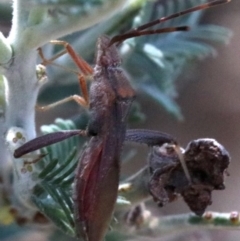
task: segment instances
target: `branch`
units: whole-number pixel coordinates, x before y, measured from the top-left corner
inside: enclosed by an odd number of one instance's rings
[[[114,226],[114,230],[121,231],[126,238],[134,238],[134,240],[138,240],[141,236],[148,237],[159,237],[163,238],[172,235],[177,235],[181,232],[202,230],[205,229],[237,230],[240,230],[240,221],[238,212],[225,213],[211,212],[206,212],[202,217],[189,213],[176,215],[172,215],[161,217],[152,216],[149,211],[145,210],[142,216],[144,219],[140,227],[136,224],[135,229],[133,226],[129,227],[129,223],[124,225],[120,222]]]
[[[230,230],[234,229],[240,230],[240,221],[238,212],[224,213],[212,212],[210,211],[205,213],[202,217],[195,215],[191,213],[176,215],[174,215],[158,218],[155,217],[148,221],[148,226],[154,231],[154,235],[168,235],[174,232],[178,231],[182,231],[197,230],[205,228],[206,229],[219,229]]]
[[[26,7],[26,2],[19,0],[14,1],[13,24],[9,39],[11,43],[16,43],[26,49],[33,49],[39,47],[53,39],[57,39],[59,38],[77,31],[85,29],[98,23],[112,16],[118,12],[124,7],[129,7],[140,0],[114,0],[96,1],[91,3],[75,1],[75,3],[66,3],[62,5],[57,1],[55,3],[47,4],[40,3],[36,4],[30,3]]]

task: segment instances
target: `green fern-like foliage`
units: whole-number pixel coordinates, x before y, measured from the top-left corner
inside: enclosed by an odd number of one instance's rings
[[[42,154],[47,154],[38,165],[41,165],[42,169],[39,175],[40,182],[36,187],[32,199],[41,212],[45,214],[48,218],[54,222],[56,226],[62,230],[65,233],[71,236],[75,236],[73,214],[72,186],[74,179],[74,171],[78,163],[80,151],[82,149],[84,141],[77,137],[74,137],[42,149],[41,150]],[[69,120],[65,121],[61,119],[57,119],[54,124],[47,126],[43,126],[41,129],[43,134],[45,134],[57,131],[76,129],[75,124]]]
[[[177,96],[176,83],[178,77],[187,66],[191,65],[192,61],[216,55],[216,51],[212,44],[217,43],[227,43],[231,35],[231,31],[223,27],[208,24],[208,25],[199,24],[199,20],[201,16],[201,12],[196,12],[162,23],[159,27],[186,26],[190,26],[190,31],[184,32],[177,32],[169,34],[154,35],[131,39],[125,43],[130,45],[132,52],[131,56],[124,62],[124,66],[127,70],[133,76],[132,80],[137,88],[150,97],[155,100],[169,112],[181,119],[182,115],[179,107],[175,100]],[[145,8],[141,11],[140,15],[136,17],[135,26],[145,23],[163,16],[167,16],[176,12],[179,12],[207,1],[195,0],[191,1],[173,0],[168,0],[165,5],[161,5],[161,1],[146,4]]]

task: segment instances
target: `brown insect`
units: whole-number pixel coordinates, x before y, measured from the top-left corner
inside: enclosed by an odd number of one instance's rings
[[[74,100],[85,107],[89,106],[90,118],[88,125],[87,130],[80,130],[52,133],[35,139],[25,144],[14,152],[15,159],[16,158],[45,146],[58,142],[75,135],[79,135],[90,136],[91,138],[87,146],[82,153],[76,172],[74,184],[75,184],[73,196],[74,204],[74,213],[77,236],[81,236],[88,241],[99,241],[103,239],[107,230],[113,212],[118,190],[120,167],[120,155],[122,146],[125,139],[132,141],[147,143],[149,145],[168,143],[178,144],[172,136],[153,131],[133,130],[126,133],[126,127],[127,115],[134,97],[134,91],[120,67],[121,61],[115,44],[122,42],[126,39],[138,36],[176,31],[184,31],[189,29],[186,26],[152,30],[144,30],[164,21],[198,10],[204,9],[209,7],[228,2],[228,0],[218,0],[204,4],[170,16],[162,18],[156,20],[129,31],[125,34],[115,36],[111,39],[105,36],[100,37],[97,42],[96,59],[96,64],[94,69],[76,54],[72,48],[68,43],[60,41],[52,41],[53,43],[64,45],[67,51],[81,71],[79,75],[79,82],[82,90],[83,96],[72,96],[42,109],[47,109],[70,100]],[[93,80],[90,86],[89,97],[85,80],[86,75],[93,75]],[[43,64],[47,65],[52,62],[55,58],[49,60],[44,60]]]

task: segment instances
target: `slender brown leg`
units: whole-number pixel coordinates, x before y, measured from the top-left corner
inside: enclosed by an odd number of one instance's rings
[[[67,97],[63,99],[48,105],[44,106],[38,106],[37,104],[36,109],[36,110],[41,111],[46,111],[56,107],[57,106],[61,105],[65,103],[73,100],[73,101],[77,102],[77,103],[85,108],[89,107],[88,106],[88,102],[86,102],[86,100],[82,97],[78,95],[73,95],[68,97]]]
[[[88,76],[93,74],[93,68],[83,59],[79,56],[78,56],[69,43],[68,43],[64,41],[54,40],[49,42],[53,44],[61,45],[66,49],[50,59],[45,58],[41,48],[38,49],[39,55],[40,56],[42,60],[42,64],[46,66],[46,65],[51,64],[58,65],[52,62],[61,56],[66,53],[68,53],[81,72],[81,73],[75,72],[77,71],[71,71],[78,75],[79,84],[83,97],[82,97],[78,95],[73,95],[56,102],[49,105],[40,107],[41,106],[36,106],[36,109],[39,110],[43,111],[48,110],[62,104],[73,100],[83,107],[87,108],[89,104],[89,99],[86,81],[85,76]]]
[[[49,42],[57,45],[62,45],[65,49],[66,51],[70,56],[74,62],[85,76],[94,74],[93,73],[93,68],[83,59],[78,55],[76,53],[73,49],[70,44],[64,41],[57,40],[53,40]],[[64,54],[64,52],[59,53],[61,54],[60,56]],[[54,58],[55,60],[55,57]]]

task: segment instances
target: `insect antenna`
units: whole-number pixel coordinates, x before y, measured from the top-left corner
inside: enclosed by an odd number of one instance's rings
[[[157,19],[142,25],[129,31],[124,34],[114,36],[111,40],[109,44],[109,46],[110,46],[115,43],[120,43],[127,39],[139,36],[155,34],[160,33],[172,32],[179,31],[185,31],[189,30],[189,27],[185,26],[176,27],[168,28],[162,28],[154,30],[146,30],[145,29],[149,28],[156,25],[171,19],[179,17],[187,14],[193,12],[206,9],[212,7],[227,3],[231,1],[232,0],[216,0],[210,2],[193,7],[177,13],[175,13],[171,15]]]

